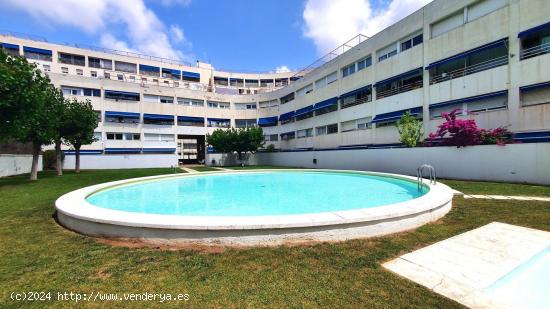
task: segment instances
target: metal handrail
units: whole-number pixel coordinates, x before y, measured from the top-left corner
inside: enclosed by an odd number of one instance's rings
[[[430,85],[438,83],[456,78],[462,77],[467,75],[479,72],[496,67],[507,64],[508,62],[508,55],[504,55],[472,66],[466,66],[462,68],[452,71],[443,73],[441,75],[437,76],[430,77]]]
[[[428,164],[423,164],[417,168],[417,187],[418,191],[422,191],[423,181],[423,174],[424,168],[428,169],[429,173],[429,176],[430,184],[436,185],[437,181],[436,180],[436,172],[434,167]]]
[[[548,53],[550,53],[550,42],[521,50],[520,55],[520,59],[525,59],[537,56]]]
[[[391,96],[397,94],[413,90],[418,89],[423,87],[423,80],[420,80],[413,83],[403,86],[392,89],[386,90],[387,91],[376,92],[376,99],[380,99]]]

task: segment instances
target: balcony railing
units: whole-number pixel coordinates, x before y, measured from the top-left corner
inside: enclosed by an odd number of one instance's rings
[[[528,48],[521,50],[520,57],[521,60],[537,56],[548,53],[550,53],[550,42]]]
[[[437,76],[430,76],[430,85],[461,77],[479,72],[500,66],[508,64],[508,55],[504,55],[475,65],[469,66],[456,70],[448,72],[443,73]]]
[[[400,93],[407,92],[413,90],[418,89],[423,87],[423,82],[424,81],[420,80],[419,81],[399,87],[379,92],[377,90],[376,97],[378,99],[379,99],[395,95]]]
[[[341,103],[341,107],[342,109],[369,102],[373,101],[372,100],[372,94],[368,94],[368,95],[356,100],[352,102],[345,103],[343,102]]]

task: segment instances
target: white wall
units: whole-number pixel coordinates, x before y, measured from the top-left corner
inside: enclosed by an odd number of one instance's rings
[[[446,178],[476,180],[545,184],[550,186],[550,143],[531,143],[529,144],[514,144],[503,146],[489,145],[460,148],[452,147],[437,147],[345,150],[294,152],[260,153],[253,155],[250,162],[254,164],[317,168],[349,169],[385,172],[412,175],[416,175],[417,167],[425,163],[435,167],[438,178]],[[317,164],[313,164],[313,158],[317,158]]]
[[[112,155],[80,155],[80,165],[81,169],[115,169],[138,168],[147,168],[168,167],[177,166],[177,154],[146,154]],[[65,158],[63,168],[66,169],[74,169],[75,165],[75,155],[66,155]]]
[[[26,173],[30,173],[31,169],[32,161],[32,155],[12,154],[0,154],[0,177],[22,174]],[[40,155],[38,165],[38,170],[42,172],[42,157]]]

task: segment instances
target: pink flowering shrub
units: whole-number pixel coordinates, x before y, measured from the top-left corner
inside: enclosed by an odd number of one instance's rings
[[[428,145],[433,145],[436,140],[441,139],[439,145],[446,146],[450,146],[463,147],[472,145],[491,144],[503,145],[512,142],[512,134],[506,129],[501,127],[494,129],[479,129],[474,119],[457,119],[457,114],[462,110],[456,109],[448,113],[442,113],[442,116],[446,121],[438,126],[436,133],[430,133],[426,140]]]

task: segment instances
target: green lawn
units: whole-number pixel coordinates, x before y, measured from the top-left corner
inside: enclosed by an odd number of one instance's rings
[[[441,181],[454,189],[462,192],[466,194],[472,194],[505,195],[520,195],[527,196],[550,197],[550,186],[546,186],[522,184],[503,183],[493,182],[469,181],[452,180],[442,179]]]
[[[114,247],[64,229],[54,221],[54,200],[63,193],[92,184],[126,178],[145,176],[172,172],[167,169],[139,169],[141,170],[85,171],[79,175],[68,172],[62,177],[55,177],[52,172],[40,173],[38,182],[29,182],[26,175],[0,179],[0,244],[0,308],[35,307],[112,307],[114,303],[36,302],[17,303],[9,299],[11,292],[29,291],[122,293],[127,292],[188,293],[191,299],[186,303],[169,302],[170,307],[295,307],[314,308],[319,307],[404,308],[456,308],[460,305],[383,269],[379,264],[399,255],[494,221],[498,221],[546,230],[550,230],[550,203],[536,202],[455,199],[452,211],[441,220],[410,232],[380,238],[294,247],[229,249],[216,253],[208,253],[185,250],[166,251],[149,248]],[[135,301],[116,304],[134,308],[157,307],[159,303]],[[531,186],[517,185],[501,185],[516,194]],[[476,194],[479,186],[456,182]]]

